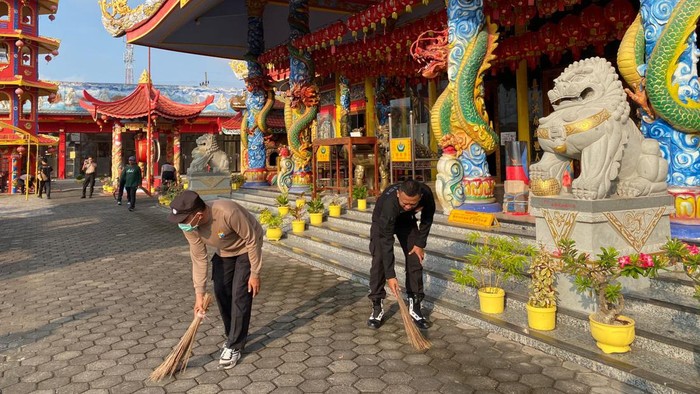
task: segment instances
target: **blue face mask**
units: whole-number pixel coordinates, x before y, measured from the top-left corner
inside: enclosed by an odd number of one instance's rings
[[[197,229],[198,225],[192,226],[191,224],[187,223],[181,223],[177,225],[182,231],[187,232],[191,232]]]

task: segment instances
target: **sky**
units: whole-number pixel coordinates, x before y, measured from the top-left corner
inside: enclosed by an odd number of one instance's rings
[[[46,14],[39,19],[39,35],[60,40],[59,55],[47,63],[42,55],[39,59],[39,72],[41,80],[54,81],[125,83],[125,66],[123,59],[125,48],[125,39],[112,37],[104,28],[101,21],[101,13],[97,0],[64,0],[59,3],[55,21],[50,21]],[[153,48],[151,52],[151,71],[153,84],[197,86],[204,81],[206,72],[210,87],[228,87],[243,88],[243,83],[237,79],[228,65],[229,60],[174,52]],[[140,75],[148,66],[148,48],[134,45],[133,82],[137,83]],[[145,1],[129,1],[132,8]]]

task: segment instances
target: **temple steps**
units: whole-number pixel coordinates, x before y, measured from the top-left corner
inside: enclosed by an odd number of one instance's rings
[[[597,348],[589,332],[588,315],[559,307],[556,330],[547,333],[528,329],[525,308],[528,278],[503,284],[507,292],[505,313],[498,315],[483,314],[479,311],[476,289],[464,289],[453,281],[450,269],[462,267],[471,248],[464,241],[468,233],[473,231],[496,234],[518,234],[526,242],[534,244],[534,224],[499,219],[501,227],[493,230],[467,229],[449,225],[444,215],[436,215],[426,251],[425,276],[426,306],[456,319],[489,330],[552,354],[578,363],[613,378],[652,392],[700,392],[700,312],[700,304],[692,298],[693,284],[678,273],[664,273],[660,278],[652,279],[649,291],[625,294],[625,314],[636,320],[636,338],[631,352],[620,355],[606,355]],[[371,258],[368,248],[372,206],[367,211],[345,210],[340,218],[326,217],[322,226],[309,226],[305,233],[295,234],[288,230],[284,239],[276,242],[266,242],[266,248],[288,255],[352,280],[367,283]],[[253,211],[269,207],[274,213],[276,206],[274,199],[279,193],[275,191],[254,190],[233,193],[232,198]],[[402,285],[404,258],[397,241],[395,248],[397,274]]]

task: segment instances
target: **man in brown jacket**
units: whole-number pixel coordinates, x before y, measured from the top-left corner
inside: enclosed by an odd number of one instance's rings
[[[247,339],[252,307],[252,299],[258,294],[260,287],[259,277],[262,261],[263,229],[252,214],[238,204],[230,200],[215,200],[205,203],[197,193],[187,189],[176,197],[170,205],[169,221],[178,224],[189,244],[192,263],[192,274],[196,297],[194,308],[194,314],[204,314],[203,301],[206,285],[208,262],[207,245],[218,249],[212,259],[212,273],[215,294],[224,325],[226,340],[218,363],[226,369],[232,368],[240,358]]]

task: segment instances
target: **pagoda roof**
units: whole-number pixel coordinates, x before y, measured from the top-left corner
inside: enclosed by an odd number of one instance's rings
[[[34,135],[26,131],[7,123],[0,121],[0,146],[33,145],[41,145],[45,146],[49,145],[57,145],[59,141],[59,138],[48,135]]]
[[[106,30],[116,37],[126,35],[128,42],[133,44],[182,52],[231,59],[243,59],[248,50],[247,40],[248,16],[245,1],[208,0],[193,1],[171,0],[158,0],[160,7],[150,7],[153,13],[144,17],[144,12],[137,13],[135,8],[132,14],[121,15],[117,18],[103,10],[103,23]],[[364,9],[382,0],[310,0],[310,30],[314,31]],[[266,5],[263,16],[266,50],[286,42],[289,36],[289,25],[287,21],[289,10],[289,1],[271,0]],[[222,30],[228,33],[221,34]]]
[[[60,40],[52,38],[42,36],[38,36],[24,33],[20,30],[16,30],[11,33],[4,33],[2,37],[10,38],[14,38],[26,41],[30,41],[35,42],[38,46],[39,50],[39,54],[51,53],[54,50],[58,49],[60,46]]]
[[[275,129],[286,129],[284,118],[283,114],[279,113],[279,111],[274,111],[269,114],[266,120],[266,124],[268,128]],[[243,112],[239,112],[237,115],[222,122],[221,124],[221,128],[227,130],[235,131],[239,131],[242,123],[243,117]]]
[[[163,118],[176,120],[197,117],[214,99],[213,95],[208,96],[204,101],[193,104],[183,104],[176,102],[161,94],[159,90],[154,88],[149,77],[148,81],[140,82],[134,91],[126,97],[111,102],[99,100],[83,89],[83,95],[85,99],[80,101],[80,105],[90,113],[95,119],[100,115],[104,115],[118,119],[134,119],[156,114]]]
[[[38,89],[39,96],[46,96],[57,91],[58,87],[56,84],[48,82],[26,79],[22,76],[18,75],[14,75],[16,79],[12,80],[0,80],[0,82],[4,85],[24,87],[29,87]]]

